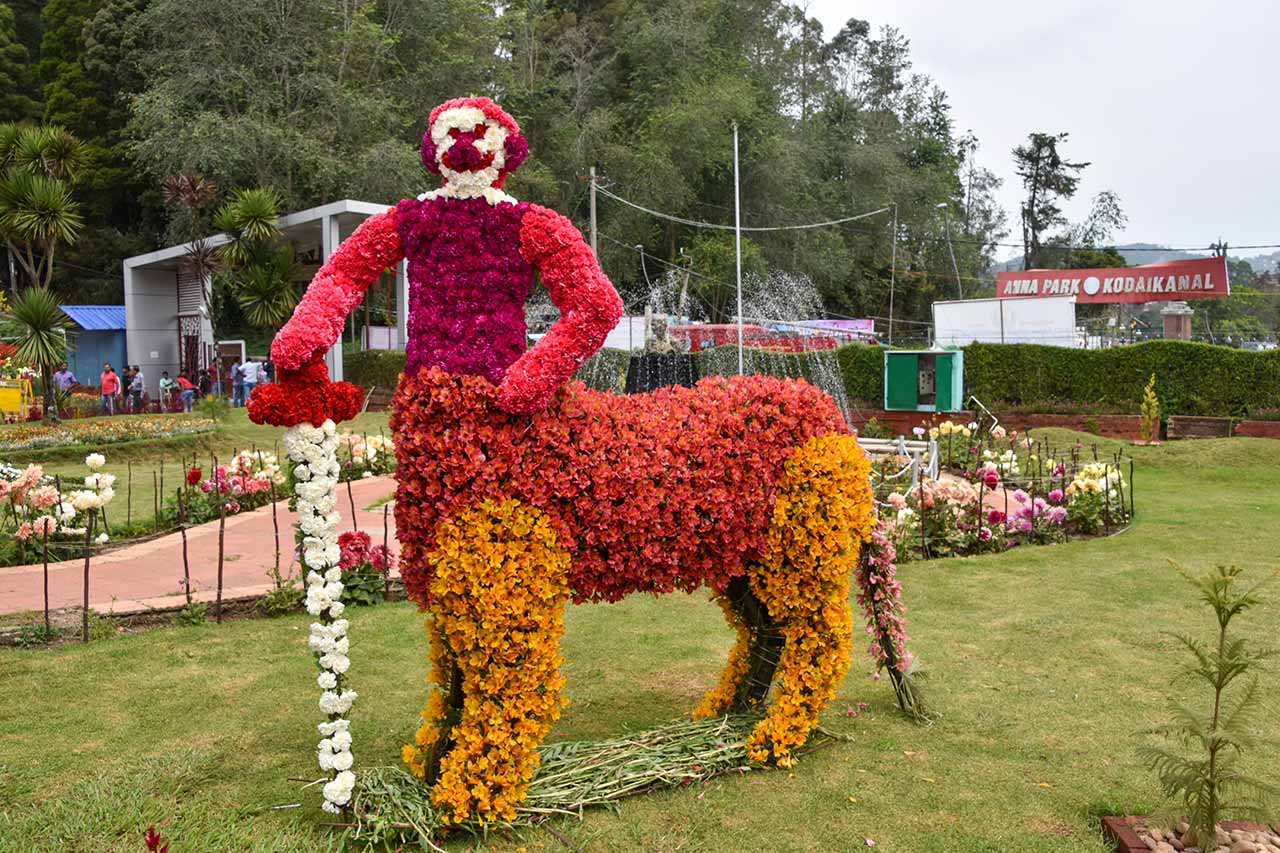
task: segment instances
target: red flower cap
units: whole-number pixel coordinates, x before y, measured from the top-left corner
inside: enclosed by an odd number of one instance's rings
[[[254,422],[287,427],[308,423],[318,427],[328,418],[338,422],[352,419],[363,408],[364,394],[360,387],[349,382],[334,383],[329,380],[327,368],[322,358],[316,357],[298,370],[279,369],[278,382],[258,385],[254,389],[247,406],[250,419]]]

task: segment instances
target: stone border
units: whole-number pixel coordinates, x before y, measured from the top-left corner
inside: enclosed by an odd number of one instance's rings
[[[1136,816],[1107,816],[1102,818],[1102,827],[1105,837],[1115,842],[1117,853],[1150,853],[1150,849],[1142,840],[1133,827],[1140,822],[1145,822],[1145,818]],[[1219,822],[1219,827],[1225,830],[1263,830],[1271,832],[1280,831],[1280,825],[1269,826],[1247,821],[1224,820]]]

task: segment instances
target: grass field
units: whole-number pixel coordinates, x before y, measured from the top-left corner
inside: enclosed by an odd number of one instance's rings
[[[628,799],[614,812],[600,811],[555,825],[577,848],[593,851],[848,851],[866,849],[901,851],[1103,851],[1098,815],[1149,811],[1162,805],[1156,784],[1134,755],[1142,730],[1168,717],[1163,697],[1181,657],[1165,630],[1209,635],[1209,617],[1167,560],[1197,571],[1223,561],[1248,566],[1255,579],[1275,570],[1280,542],[1280,442],[1233,438],[1136,449],[1139,520],[1120,536],[983,557],[907,564],[900,569],[914,649],[929,671],[928,697],[939,718],[932,726],[915,725],[897,714],[888,682],[871,682],[861,655],[824,721],[854,739],[806,757],[792,772],[765,771]],[[142,850],[141,832],[155,822],[177,850],[324,850],[330,843],[315,794],[302,795],[286,776],[314,776],[315,670],[305,648],[307,618],[302,616],[156,631],[83,646],[0,653],[0,820],[0,850]],[[603,738],[680,717],[713,684],[731,639],[717,610],[700,593],[570,608],[565,647],[571,704],[552,733],[555,739]],[[394,763],[423,699],[425,639],[413,607],[398,603],[355,612],[352,618],[355,756],[362,765]],[[451,842],[450,850],[568,850],[544,828]],[[1256,641],[1272,640],[1280,613],[1280,583],[1265,604],[1242,623]],[[1275,750],[1262,750],[1250,766],[1275,778]],[[1266,676],[1269,697],[1280,694],[1278,664]],[[854,719],[844,712],[860,700],[872,708]],[[304,809],[269,811],[304,797]],[[1280,735],[1274,712],[1269,736]]]

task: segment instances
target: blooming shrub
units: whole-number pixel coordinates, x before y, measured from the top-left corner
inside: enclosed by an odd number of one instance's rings
[[[0,426],[0,452],[80,444],[96,446],[107,444],[146,439],[157,439],[211,432],[217,427],[213,420],[188,416],[155,415],[151,416],[130,416],[68,421],[57,425],[27,424]]]
[[[1095,533],[1110,524],[1120,524],[1127,520],[1128,513],[1120,491],[1125,485],[1123,474],[1118,468],[1099,462],[1084,465],[1065,488],[1068,518],[1084,533]]]
[[[339,456],[341,468],[340,480],[344,481],[394,473],[396,463],[393,440],[384,436],[356,434],[347,429],[339,435]]]
[[[63,491],[59,492],[55,479],[44,475],[42,466],[33,464],[20,469],[0,464],[0,561],[5,564],[35,562],[43,559],[46,538],[52,560],[65,558],[83,545],[90,516],[109,504],[114,498],[115,475],[98,471],[107,461],[102,454],[94,453],[86,457],[85,463],[89,471],[80,485],[72,487],[65,481]],[[110,534],[103,528],[94,538],[95,545],[106,545]]]
[[[393,565],[393,558],[387,546],[373,546],[369,534],[362,531],[349,531],[341,534],[338,539],[340,551],[339,564],[342,570],[342,582],[345,589],[344,598],[354,604],[374,604],[384,599],[387,574]]]
[[[219,503],[226,516],[268,505],[274,492],[285,484],[286,479],[274,454],[245,450],[233,457],[228,464],[216,466],[206,477],[202,468],[197,466],[189,467],[185,474],[185,481],[188,486],[183,495],[186,524],[200,524],[220,517]],[[169,523],[177,523],[179,519],[179,505],[177,496],[169,496],[165,501],[161,514],[162,518]]]

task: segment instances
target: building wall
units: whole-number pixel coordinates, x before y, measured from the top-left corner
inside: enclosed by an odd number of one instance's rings
[[[67,360],[69,367],[79,383],[86,385],[98,385],[102,364],[108,361],[118,373],[126,362],[126,334],[123,330],[101,331],[82,331],[72,331],[69,335],[70,343]]]
[[[140,365],[143,369],[148,391],[153,396],[158,395],[158,383],[161,371],[167,370],[175,376],[178,369],[177,295],[176,273],[172,270],[138,269],[126,266],[124,272],[124,282],[127,334],[127,354],[130,364]]]

